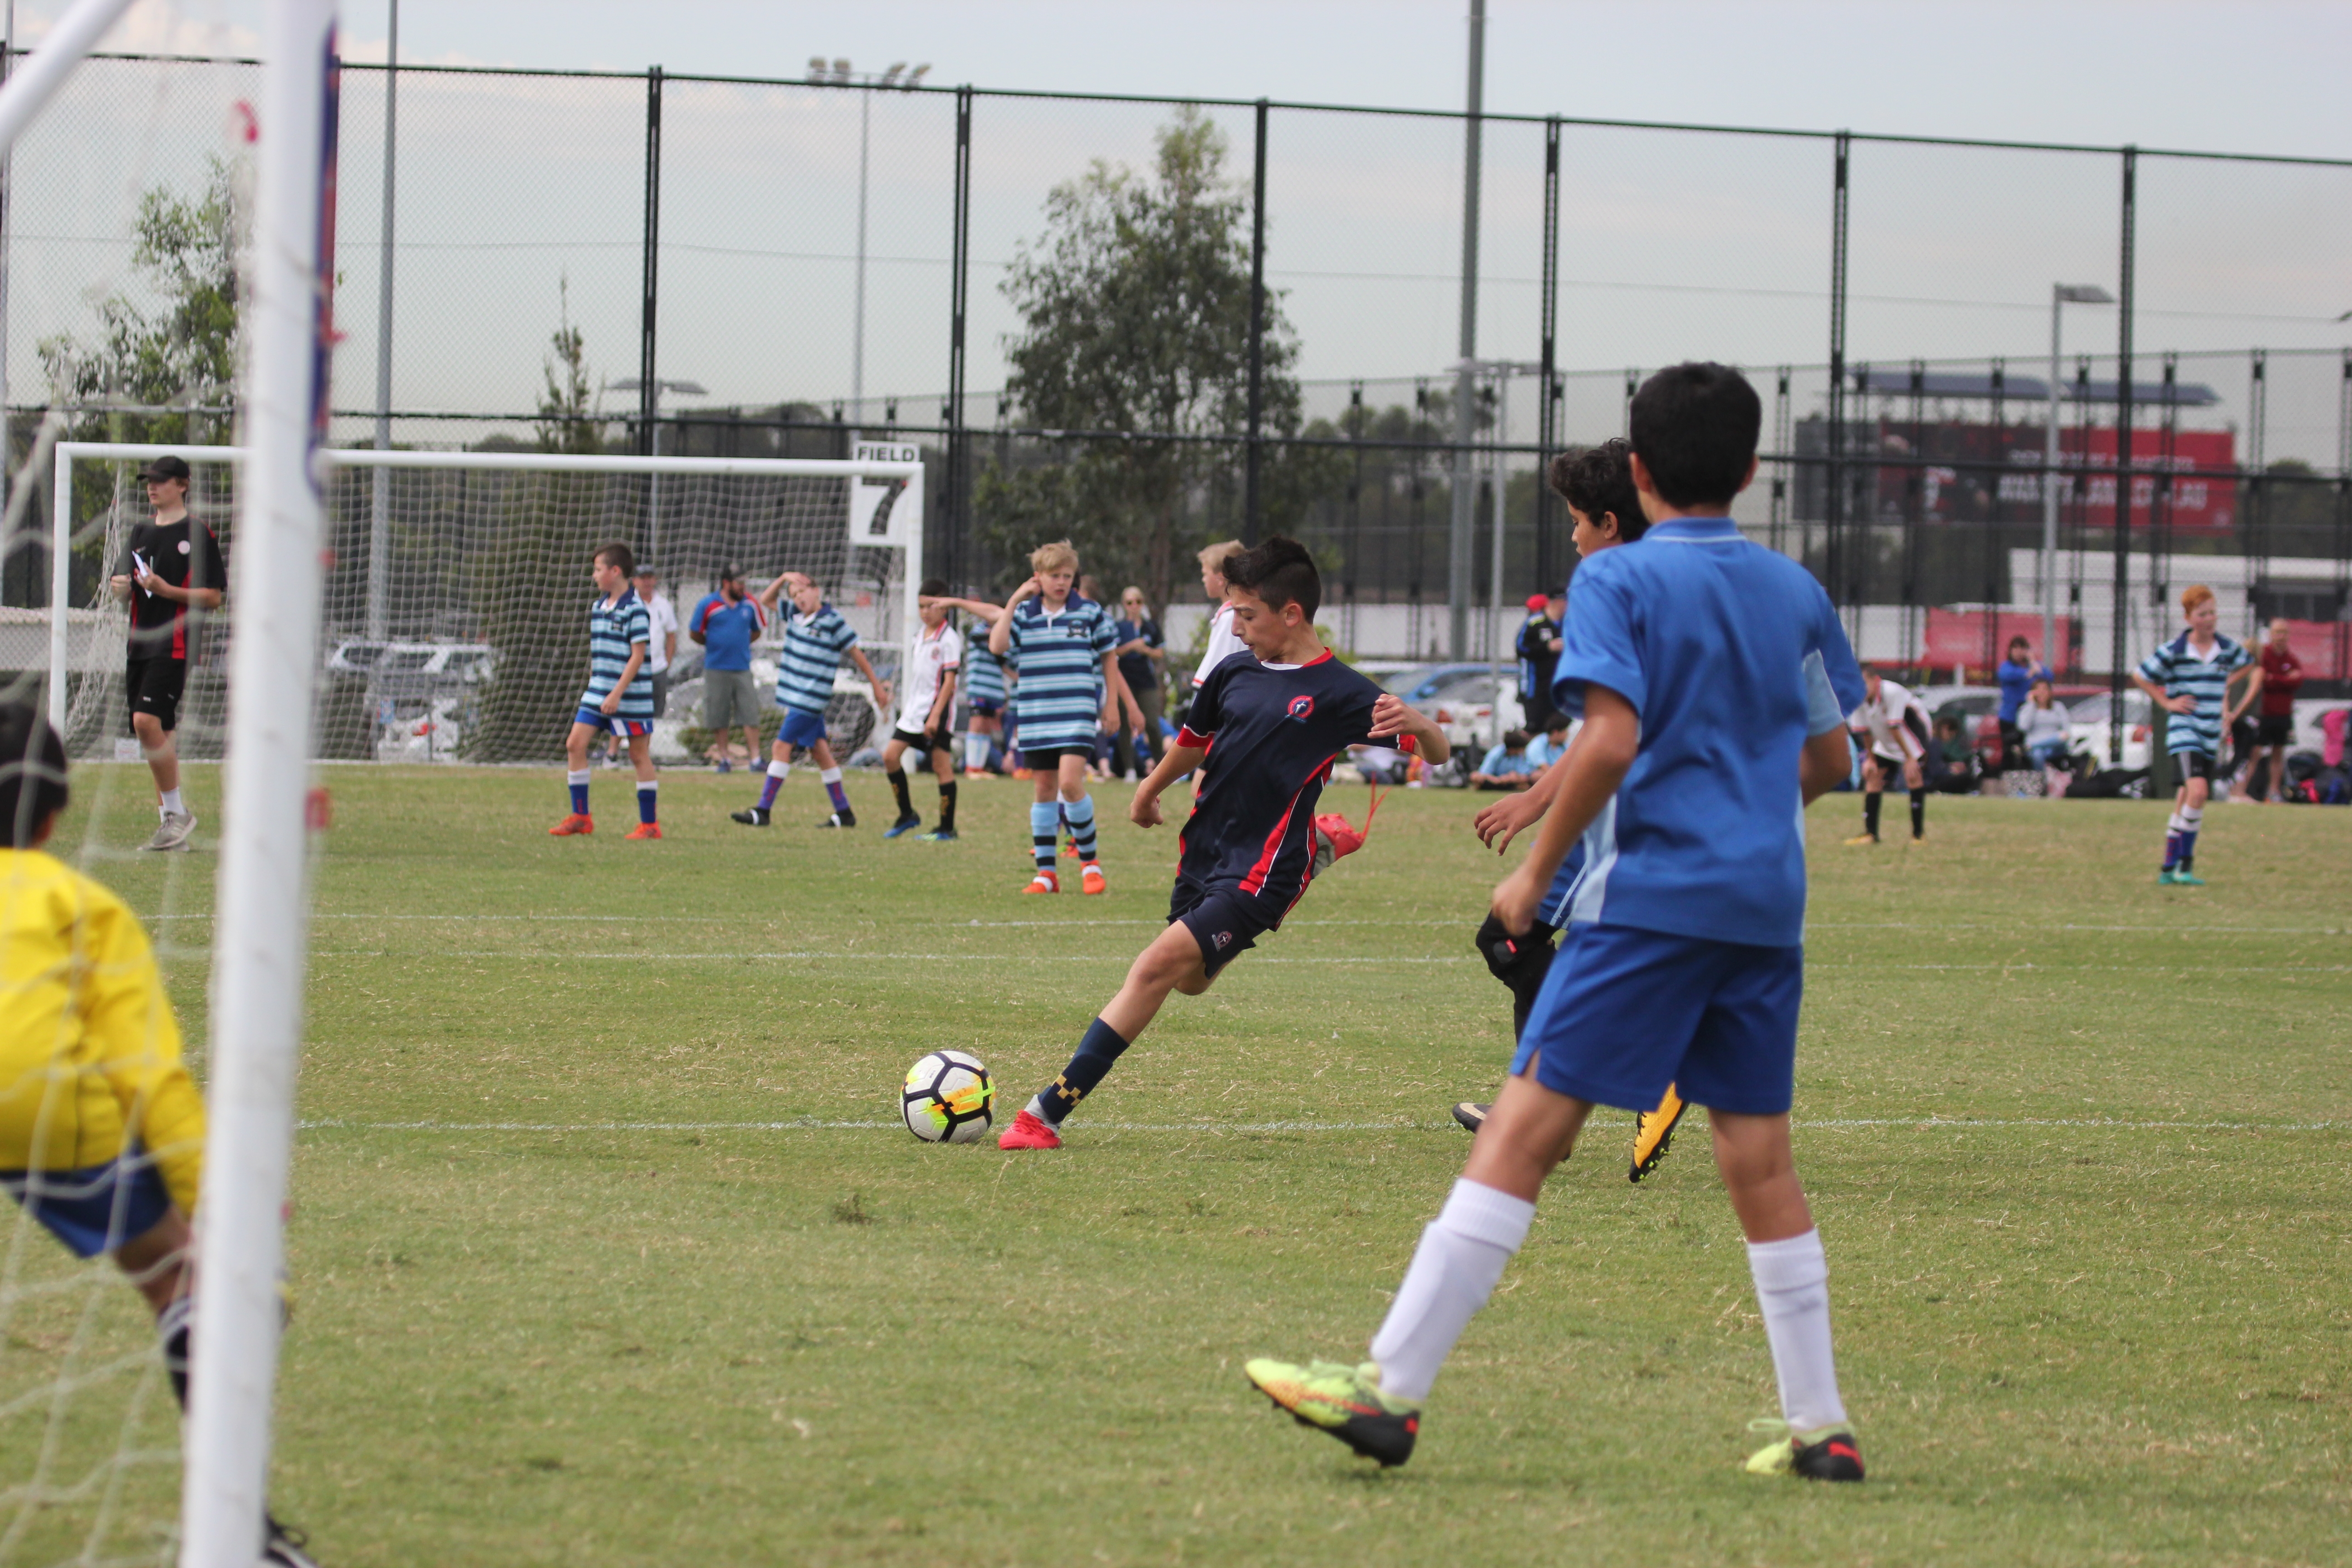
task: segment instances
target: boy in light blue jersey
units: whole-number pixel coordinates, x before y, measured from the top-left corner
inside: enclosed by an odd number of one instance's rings
[[[1507,931],[1528,931],[1554,870],[1590,825],[1601,829],[1569,900],[1569,938],[1527,1024],[1521,1069],[1504,1088],[1442,1213],[1429,1225],[1364,1364],[1249,1363],[1245,1374],[1280,1407],[1387,1465],[1408,1458],[1433,1377],[1526,1237],[1539,1190],[1597,1103],[1645,1110],[1670,1082],[1710,1112],[1718,1165],[1744,1233],[1789,1434],[1748,1458],[1750,1472],[1859,1481],[1864,1467],[1836,1385],[1822,1248],[1796,1176],[1789,1133],[1805,892],[1801,806],[1846,774],[1852,760],[1841,713],[1862,700],[1862,678],[1829,598],[1800,564],[1746,541],[1728,517],[1730,502],[1754,478],[1761,405],[1745,378],[1719,364],[1680,364],[1651,377],[1632,403],[1632,468],[1650,529],[1641,547],[1607,552],[1579,569],[1553,693],[1561,710],[1585,718],[1534,851],[1496,890],[1492,908]],[[1832,703],[1813,700],[1806,669],[1816,658]]]
[[[787,592],[793,606],[786,616],[774,700],[783,713],[760,801],[752,807],[730,814],[733,821],[755,827],[770,826],[772,807],[797,751],[806,749],[816,762],[833,809],[820,827],[847,829],[856,825],[842,780],[842,773],[826,739],[825,711],[833,698],[835,675],[845,655],[854,662],[872,688],[877,715],[890,711],[890,688],[877,673],[857,644],[857,634],[824,599],[820,586],[805,574],[790,571],[782,574],[756,596],[762,610],[773,607]]]
[[[1082,865],[1081,891],[1091,896],[1108,890],[1097,851],[1095,805],[1085,786],[1098,730],[1114,728],[1124,681],[1117,668],[1114,622],[1103,606],[1073,590],[1079,559],[1068,541],[1056,541],[1032,552],[1033,574],[1009,599],[990,634],[989,650],[1010,660],[1018,680],[1020,755],[1032,774],[1034,791],[1031,815],[1034,872],[1024,893],[1052,894],[1061,890],[1055,862],[1059,826],[1066,819]]]
[[[647,664],[651,634],[648,609],[629,584],[635,567],[632,550],[624,542],[604,544],[594,557],[593,576],[600,595],[589,610],[591,671],[588,686],[580,700],[567,741],[567,780],[572,812],[549,831],[555,837],[587,836],[594,831],[589,809],[590,746],[599,733],[625,738],[635,774],[640,822],[625,837],[634,840],[659,839],[656,774],[649,751],[655,716],[654,683]]]
[[[2159,882],[2168,885],[2205,886],[2193,870],[2196,844],[2210,785],[2219,770],[2221,738],[2259,696],[2263,672],[2245,647],[2217,632],[2218,604],[2210,587],[2197,584],[2184,590],[2181,599],[2188,629],[2150,654],[2133,673],[2134,683],[2168,711],[2167,747],[2180,778],[2174,812],[2168,822]],[[2251,670],[2244,697],[2234,707],[2228,702],[2228,689],[2240,672]]]

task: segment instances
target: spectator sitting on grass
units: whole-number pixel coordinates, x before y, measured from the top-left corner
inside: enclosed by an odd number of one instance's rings
[[[2016,721],[2025,753],[2032,764],[2043,770],[2049,785],[2056,785],[2054,774],[2063,771],[2069,741],[2067,710],[2057,704],[2049,680],[2038,679],[2032,684],[2028,701],[2020,708]]]
[[[1926,761],[1929,789],[1940,793],[1961,794],[1974,793],[1978,785],[1977,756],[1958,717],[1948,714],[1933,721],[1935,742]]]
[[[1555,713],[1549,716],[1544,734],[1530,741],[1527,752],[1538,772],[1548,768],[1566,752],[1570,721],[1565,715]]]
[[[1513,730],[1505,732],[1499,744],[1490,749],[1468,780],[1473,787],[1486,790],[1524,790],[1535,781],[1540,768],[1528,752],[1528,736],[1524,731]]]

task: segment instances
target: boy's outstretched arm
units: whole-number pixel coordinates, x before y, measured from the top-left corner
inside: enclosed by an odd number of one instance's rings
[[[1178,743],[1168,746],[1160,762],[1139,785],[1130,805],[1129,816],[1133,824],[1146,828],[1161,825],[1164,820],[1158,799],[1171,783],[1201,766],[1207,753],[1207,747],[1193,747]]]
[[[1443,763],[1450,758],[1450,743],[1438,724],[1395,696],[1385,692],[1376,700],[1372,713],[1373,721],[1367,733],[1370,739],[1381,740],[1405,733],[1414,737],[1419,753],[1431,763]]]
[[[1529,857],[1496,888],[1490,908],[1513,935],[1528,931],[1542,897],[1569,850],[1616,792],[1639,752],[1639,715],[1623,696],[1589,680],[1585,685],[1585,724],[1575,745],[1559,765],[1564,773]]]

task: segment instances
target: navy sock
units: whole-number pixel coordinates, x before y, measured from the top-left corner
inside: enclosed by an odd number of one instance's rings
[[[573,815],[585,816],[590,812],[588,804],[590,774],[587,771],[567,771],[567,780],[572,805]]]
[[[1909,792],[1910,818],[1914,838],[1923,837],[1927,795],[1924,790],[1914,790]]]
[[[636,787],[636,794],[641,823],[648,825],[656,823],[657,819],[657,795],[658,780],[639,783]]]
[[[1040,1091],[1030,1109],[1051,1125],[1058,1126],[1071,1109],[1101,1081],[1129,1044],[1097,1016],[1090,1025],[1075,1055],[1054,1084]]]
[[[1874,791],[1865,793],[1864,805],[1864,820],[1865,832],[1874,837],[1878,836],[1880,829],[1880,816],[1883,795],[1880,792]]]

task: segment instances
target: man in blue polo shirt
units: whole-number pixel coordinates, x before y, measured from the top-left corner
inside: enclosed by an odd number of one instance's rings
[[[1246,1375],[1280,1407],[1387,1465],[1408,1458],[1433,1377],[1528,1233],[1537,1195],[1597,1102],[1646,1110],[1670,1082],[1710,1112],[1719,1168],[1744,1233],[1789,1434],[1749,1458],[1750,1472],[1859,1481],[1864,1468],[1838,1390],[1831,1348],[1825,1258],[1794,1170],[1789,1133],[1805,892],[1801,808],[1851,765],[1842,711],[1862,699],[1861,675],[1828,597],[1800,564],[1746,541],[1727,517],[1732,499],[1753,479],[1761,405],[1745,378],[1721,364],[1682,364],[1653,375],[1632,403],[1632,468],[1649,530],[1641,547],[1599,553],[1580,566],[1553,695],[1561,708],[1586,720],[1532,853],[1496,890],[1492,908],[1507,931],[1528,931],[1555,869],[1589,825],[1599,826],[1570,899],[1568,940],[1528,1018],[1512,1076],[1479,1133],[1464,1174],[1422,1240],[1364,1364],[1249,1363]]]
[[[766,615],[759,601],[747,595],[741,567],[730,563],[721,568],[718,590],[701,598],[689,616],[688,636],[705,648],[703,714],[705,727],[712,731],[719,773],[732,771],[726,749],[730,727],[741,726],[748,756],[757,757],[760,714],[758,694],[751,666],[751,648],[765,628]]]

